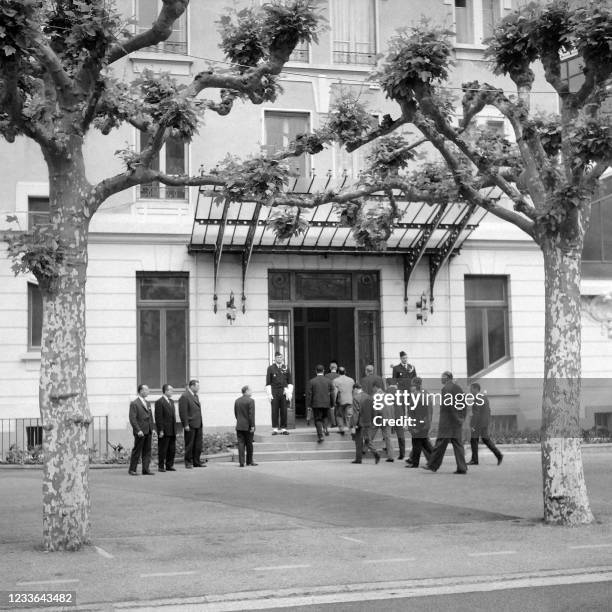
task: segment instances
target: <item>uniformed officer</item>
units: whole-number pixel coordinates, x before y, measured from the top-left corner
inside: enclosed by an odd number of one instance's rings
[[[285,365],[283,355],[279,352],[275,352],[275,362],[268,367],[266,377],[266,392],[271,403],[272,419],[272,435],[276,435],[280,433],[284,435],[288,435],[287,426],[287,403],[291,401],[293,390],[293,386],[290,372]]]
[[[401,363],[393,367],[392,372],[392,379],[409,379],[407,382],[417,376],[417,372],[413,365],[408,363],[407,353],[404,350],[399,353]]]

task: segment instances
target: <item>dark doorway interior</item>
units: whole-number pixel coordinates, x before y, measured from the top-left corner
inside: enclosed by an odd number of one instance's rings
[[[294,308],[295,377],[295,403],[296,417],[303,419],[306,415],[305,394],[307,381],[315,375],[315,368],[317,364],[324,364],[327,373],[330,360],[335,360],[346,368],[349,375],[355,378],[355,308]]]

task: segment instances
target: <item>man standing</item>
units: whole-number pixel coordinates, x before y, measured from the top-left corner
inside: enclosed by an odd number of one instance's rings
[[[355,433],[356,459],[351,463],[358,464],[362,463],[363,448],[364,444],[373,454],[377,465],[380,460],[380,456],[373,444],[371,435],[373,416],[373,402],[372,397],[364,393],[359,383],[355,383],[353,392],[354,398],[354,407],[352,417],[352,423],[355,427]]]
[[[329,415],[327,419],[325,425],[325,435],[329,435],[328,428],[337,426],[336,415],[336,403],[334,399],[334,402],[330,408]],[[339,376],[338,371],[338,365],[336,361],[331,361],[329,367],[330,371],[324,376],[332,381]]]
[[[175,471],[174,464],[176,444],[176,424],[175,409],[172,397],[174,390],[172,386],[168,384],[164,384],[162,388],[162,395],[155,403],[155,421],[158,437],[158,472]]]
[[[291,401],[293,390],[293,386],[290,372],[285,365],[283,355],[279,352],[275,352],[275,363],[268,367],[266,377],[266,392],[271,403],[272,435],[282,434],[288,436],[287,425],[287,403]]]
[[[400,364],[393,366],[392,373],[392,378],[397,379],[412,379],[417,376],[417,372],[413,365],[408,363],[407,353],[404,351],[399,352],[400,360]],[[409,389],[409,384],[405,386],[399,385],[400,389]]]
[[[324,424],[329,412],[330,406],[334,404],[335,395],[332,381],[324,376],[324,365],[316,365],[316,376],[308,381],[306,392],[306,407],[312,409],[319,444],[323,442]]]
[[[373,422],[371,429],[371,441],[373,442],[376,437],[378,430],[380,429],[383,439],[387,456],[387,462],[393,462],[393,445],[391,437],[392,427],[389,422],[395,418],[395,408],[393,404],[383,401],[385,400],[382,380],[377,380],[372,383],[372,398],[376,397],[382,402],[382,409],[379,414],[375,414],[379,411],[374,408],[374,415],[382,417],[382,424],[378,425]],[[363,393],[367,392],[362,382]]]
[[[138,397],[130,403],[129,414],[129,421],[133,429],[134,440],[134,444],[131,455],[129,470],[130,475],[137,475],[137,464],[142,456],[142,475],[154,475],[149,469],[151,454],[152,433],[154,425],[152,413],[146,399],[149,393],[148,385],[140,384],[137,389],[138,393]]]
[[[198,396],[199,386],[199,380],[193,379],[189,381],[188,389],[181,396],[179,400],[179,416],[184,429],[185,455],[185,466],[188,470],[194,467],[206,467],[200,460],[203,444],[202,416],[200,400]]]
[[[441,377],[442,386],[438,436],[428,462],[423,468],[433,472],[437,471],[441,465],[448,444],[452,443],[457,467],[455,474],[466,474],[467,470],[462,439],[462,428],[465,410],[463,402],[459,400],[458,395],[464,399],[461,387],[454,382],[452,373],[445,371]]]
[[[339,376],[332,381],[335,390],[337,409],[337,416],[338,432],[343,435],[348,431],[351,425],[351,419],[353,407],[353,387],[355,382],[351,377],[347,376],[345,368],[341,366],[338,370]]]
[[[235,401],[234,410],[236,421],[236,430],[238,443],[239,463],[240,468],[245,466],[245,448],[246,450],[246,465],[253,466],[257,465],[253,460],[253,440],[255,428],[255,404],[252,398],[252,390],[247,384],[241,388],[242,396]]]
[[[497,458],[497,465],[502,464],[503,456],[489,436],[490,406],[488,398],[486,395],[480,393],[481,387],[479,383],[472,383],[470,387],[470,391],[476,398],[472,407],[471,432],[471,438],[470,442],[471,448],[471,459],[468,465],[478,465],[478,443],[480,438],[482,441]]]
[[[374,365],[367,365],[365,369],[365,376],[361,378],[360,383],[362,388],[365,393],[371,396],[374,394],[374,388],[376,384],[380,390],[384,391],[385,387],[384,381],[381,377],[374,374]]]

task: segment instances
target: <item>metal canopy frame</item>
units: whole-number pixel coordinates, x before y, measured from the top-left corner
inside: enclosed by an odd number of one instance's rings
[[[304,255],[347,254],[402,258],[404,273],[404,311],[408,313],[408,287],[414,271],[424,256],[429,257],[429,288],[431,309],[433,313],[434,285],[440,271],[450,258],[458,253],[463,243],[487,213],[481,209],[465,203],[452,203],[436,205],[402,200],[400,194],[396,194],[396,202],[401,214],[400,222],[396,223],[388,240],[388,248],[383,251],[370,250],[357,246],[350,228],[340,225],[339,215],[332,204],[325,204],[303,211],[302,216],[310,223],[307,231],[286,241],[279,241],[267,225],[274,208],[253,202],[235,202],[225,199],[222,203],[208,191],[199,189],[190,242],[188,248],[190,254],[208,252],[213,255],[214,275],[214,311],[217,312],[218,297],[217,288],[222,253],[240,254],[242,273],[242,313],[246,312],[246,280],[253,253],[280,254],[294,253]],[[332,174],[328,173],[317,186],[315,177],[296,179],[291,191],[296,194],[310,193],[314,186],[318,192],[329,189]],[[386,200],[383,194],[368,198],[372,204]],[[334,189],[339,191],[347,180],[345,175]]]

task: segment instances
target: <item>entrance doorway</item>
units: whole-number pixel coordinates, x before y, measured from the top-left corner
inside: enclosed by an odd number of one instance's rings
[[[355,378],[355,335],[354,308],[293,308],[294,317],[295,405],[296,417],[305,417],[306,413],[305,394],[308,380],[314,376],[316,365],[320,364],[324,365],[327,371],[332,360],[345,367],[347,372],[351,377]]]
[[[294,391],[292,407],[288,415],[289,427],[293,426],[296,418],[304,419],[306,415],[305,393],[308,380],[314,376],[317,363],[324,365],[327,372],[331,359],[346,368],[348,374],[357,380],[364,374],[365,366],[372,363],[376,371],[380,372],[380,308],[378,271],[325,272],[321,271],[269,271],[268,281],[269,311],[269,355],[271,364],[275,351],[280,351],[293,375]]]

